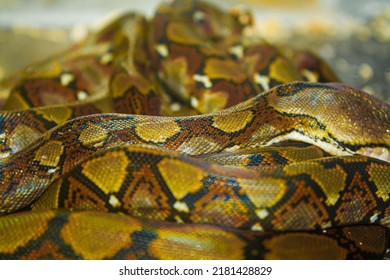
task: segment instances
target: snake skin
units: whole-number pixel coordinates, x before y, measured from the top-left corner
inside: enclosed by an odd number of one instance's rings
[[[28,66],[3,80],[0,84],[2,94],[0,120],[0,259],[384,259],[389,249],[390,209],[390,105],[380,99],[341,83],[329,66],[314,54],[304,51],[291,51],[289,56],[250,32],[254,20],[249,11],[234,8],[226,12],[202,1],[175,1],[160,5],[151,20],[135,13],[124,14],[57,56]]]

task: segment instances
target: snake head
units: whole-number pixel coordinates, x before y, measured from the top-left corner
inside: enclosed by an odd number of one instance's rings
[[[310,83],[296,82],[277,87],[275,93],[270,92],[267,97],[268,105],[280,115],[288,117],[283,122],[293,121],[287,137],[287,133],[281,138],[285,139],[302,141],[316,145],[328,152],[335,155],[352,155],[356,154],[380,159],[389,162],[390,140],[390,105],[367,93],[342,84],[334,83]]]

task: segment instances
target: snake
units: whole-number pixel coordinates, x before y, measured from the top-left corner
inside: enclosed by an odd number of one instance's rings
[[[1,259],[384,259],[389,252],[390,206],[390,105],[381,99],[342,83],[325,62],[313,53],[295,49],[288,55],[253,32],[254,19],[249,11],[236,8],[225,11],[203,1],[174,1],[159,6],[151,20],[133,11],[121,15],[57,55],[29,65],[0,82],[0,254]]]

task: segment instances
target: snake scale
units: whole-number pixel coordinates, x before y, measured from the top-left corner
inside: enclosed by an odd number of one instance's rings
[[[138,13],[123,14],[60,54],[30,65],[0,82],[0,216],[0,259],[383,259],[388,252],[390,237],[390,105],[366,93],[341,83],[328,65],[312,53],[295,50],[289,57],[251,32],[254,19],[249,11],[235,8],[226,12],[202,1],[175,1],[160,5],[150,21]]]

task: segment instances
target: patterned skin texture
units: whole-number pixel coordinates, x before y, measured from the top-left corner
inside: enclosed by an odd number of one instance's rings
[[[260,38],[249,35],[253,19],[249,12],[236,9],[225,12],[199,1],[175,1],[160,6],[150,21],[135,13],[125,14],[62,53],[45,61],[28,66],[0,83],[0,89],[7,98],[1,101],[0,126],[0,258],[5,259],[381,259],[388,248],[390,221],[390,105],[376,98],[339,82],[329,67],[312,53],[298,51],[289,57]]]

